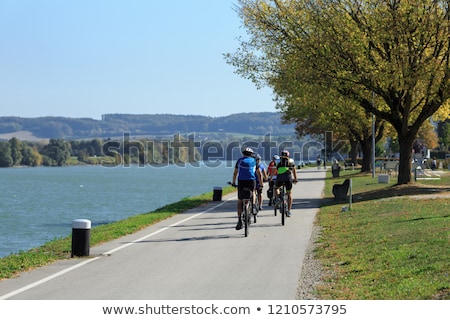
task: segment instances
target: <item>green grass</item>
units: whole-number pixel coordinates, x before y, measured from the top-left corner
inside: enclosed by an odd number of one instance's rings
[[[139,231],[148,226],[177,214],[211,201],[213,192],[209,192],[198,196],[186,198],[148,213],[136,215],[120,221],[95,227],[91,229],[91,235],[90,244],[93,246]],[[47,243],[40,247],[28,251],[24,251],[1,258],[0,259],[0,279],[9,278],[13,277],[21,272],[26,271],[48,264],[57,260],[69,258],[71,255],[71,234],[70,236],[54,240]],[[231,187],[227,187],[222,190],[224,194],[235,190]]]
[[[415,199],[409,196],[416,194],[423,194],[427,195],[450,191],[450,179],[448,175],[439,180],[436,188],[432,187],[436,181],[428,181],[410,186],[394,186],[395,180],[388,184],[378,184],[376,178],[367,175],[344,172],[344,176],[352,179],[354,200],[350,211],[342,212],[343,203],[337,203],[332,200],[331,185],[344,179],[327,179],[325,191],[326,200],[318,215],[318,224],[323,228],[316,255],[326,269],[325,284],[317,288],[317,294],[322,299],[450,299],[450,227],[449,198]]]

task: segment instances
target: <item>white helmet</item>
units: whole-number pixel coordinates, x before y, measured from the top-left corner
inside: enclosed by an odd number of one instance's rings
[[[242,152],[242,154],[245,156],[252,156],[254,153],[253,149],[252,149],[249,147],[245,148]]]

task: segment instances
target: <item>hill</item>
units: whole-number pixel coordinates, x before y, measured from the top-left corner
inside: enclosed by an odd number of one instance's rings
[[[32,118],[10,117],[0,117],[0,139],[6,140],[14,136],[18,138],[27,137],[23,140],[38,140],[54,138],[77,139],[108,138],[121,136],[125,133],[129,133],[134,136],[164,136],[179,133],[205,132],[212,133],[230,132],[248,135],[264,135],[268,133],[277,136],[284,135],[291,136],[295,135],[295,124],[282,124],[280,114],[276,112],[262,112],[260,113],[242,113],[219,117],[213,117],[194,115],[148,114],[137,115],[129,114],[103,114],[101,121],[89,118],[44,117]]]

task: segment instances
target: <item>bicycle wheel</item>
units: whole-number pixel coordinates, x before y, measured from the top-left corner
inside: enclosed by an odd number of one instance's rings
[[[277,216],[277,206],[278,196],[274,196],[273,202],[274,201],[273,205],[274,209],[274,216]]]
[[[285,224],[285,214],[287,209],[286,204],[286,200],[285,202],[284,196],[281,202],[280,207],[281,222],[284,227]]]

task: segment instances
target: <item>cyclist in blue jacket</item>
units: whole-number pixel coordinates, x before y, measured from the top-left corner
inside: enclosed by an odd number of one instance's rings
[[[237,178],[238,194],[237,212],[238,218],[238,222],[236,226],[236,230],[240,230],[242,227],[241,215],[242,211],[242,188],[250,188],[253,192],[253,202],[255,199],[255,195],[256,181],[258,180],[261,186],[263,183],[260,171],[256,169],[256,161],[254,157],[254,150],[248,147],[242,151],[243,157],[239,158],[236,162],[233,174],[232,183],[234,186]]]
[[[260,170],[262,183],[263,182],[267,181],[268,179],[267,171],[264,165],[261,161],[261,157],[258,153],[255,157],[256,161],[256,167],[259,172]],[[256,191],[258,199],[259,205],[259,206],[258,210],[262,210],[263,197],[262,196],[263,185],[259,183],[259,180],[257,179]]]

